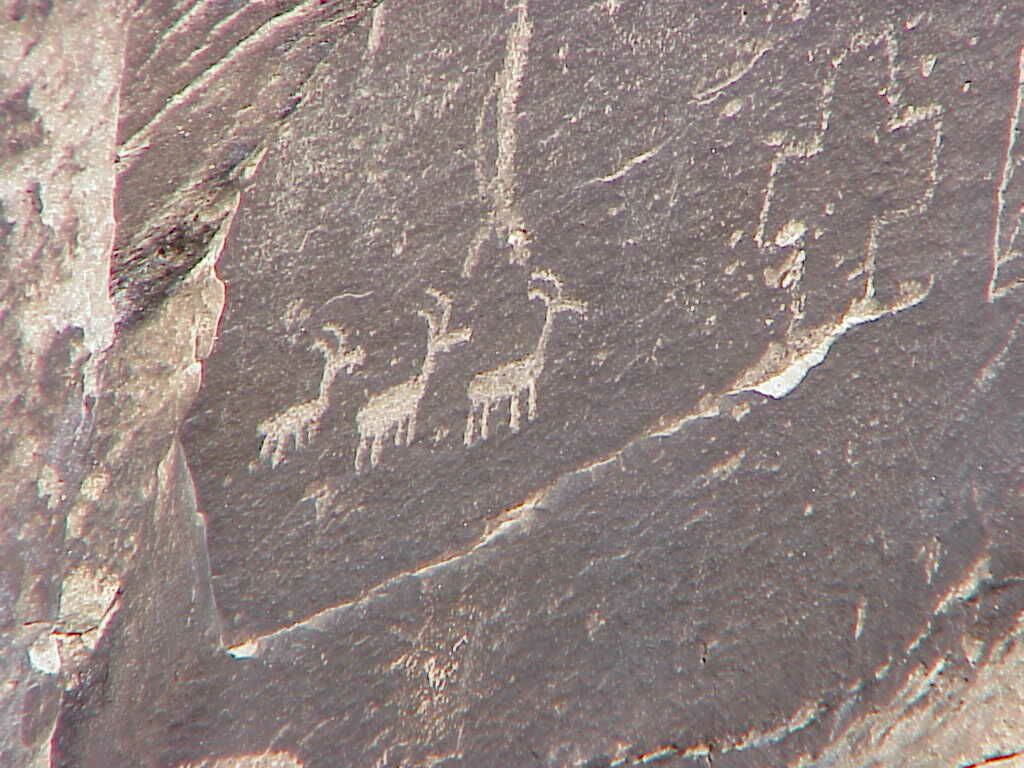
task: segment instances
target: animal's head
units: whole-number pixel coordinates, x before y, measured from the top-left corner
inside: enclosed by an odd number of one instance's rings
[[[324,333],[333,338],[333,343],[329,343],[323,339],[317,339],[312,346],[321,352],[328,359],[334,359],[350,374],[356,367],[360,367],[365,363],[366,355],[362,347],[349,348],[347,333],[343,328],[333,324],[326,324],[323,329]]]
[[[440,310],[440,315],[424,309],[417,312],[428,324],[428,343],[433,350],[440,351],[446,351],[457,345],[468,342],[472,336],[472,330],[468,327],[453,330],[449,330],[452,305],[451,299],[441,292],[431,288],[427,290],[428,294],[434,298]]]
[[[531,278],[532,285],[528,292],[529,299],[538,299],[544,302],[551,313],[570,312],[581,316],[585,316],[587,306],[585,302],[565,298],[563,294],[563,285],[561,279],[551,272],[546,270],[537,270],[532,273]]]
[[[361,367],[365,364],[366,354],[362,347],[357,347],[350,351],[346,356],[345,368],[348,373],[352,373],[355,368]]]

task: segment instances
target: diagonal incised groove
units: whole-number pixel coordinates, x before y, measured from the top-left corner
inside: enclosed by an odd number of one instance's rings
[[[299,631],[321,631],[327,628],[331,622],[353,609],[359,608],[386,594],[391,587],[410,580],[430,577],[464,561],[503,538],[528,529],[534,518],[534,512],[548,491],[544,491],[532,496],[522,503],[507,510],[497,517],[473,545],[455,554],[429,562],[415,569],[397,574],[374,586],[365,590],[353,599],[325,608],[306,618],[265,634],[253,637],[225,649],[228,655],[236,659],[245,659],[259,656],[276,641],[287,637]]]
[[[222,57],[213,63],[166,100],[165,104],[141,127],[122,141],[119,155],[123,157],[134,156],[145,149],[151,134],[168,114],[200,93],[218,76],[241,56],[262,46],[275,35],[295,26],[311,20],[321,19],[333,23],[344,23],[360,18],[371,4],[358,4],[354,9],[337,19],[332,18],[342,12],[337,3],[305,2],[299,6],[283,12],[269,19],[235,45]]]

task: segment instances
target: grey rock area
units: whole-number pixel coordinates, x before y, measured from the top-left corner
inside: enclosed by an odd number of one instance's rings
[[[321,1],[115,3],[7,0],[0,23],[0,467],[0,765],[249,768],[432,766],[1024,766],[1024,542],[1021,318],[1024,293],[1024,6],[1017,2],[554,2]]]

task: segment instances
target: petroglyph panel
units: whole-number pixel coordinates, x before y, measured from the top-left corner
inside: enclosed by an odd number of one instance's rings
[[[669,78],[665,70],[692,59],[681,47],[658,67],[607,68],[604,60],[656,61],[682,19],[666,9],[645,17],[624,7],[578,10],[575,23],[603,39],[603,60],[577,49],[588,34],[567,41],[552,17],[524,2],[490,8],[487,25],[448,29],[426,24],[397,40],[388,31],[411,24],[413,9],[399,5],[376,11],[360,31],[365,41],[334,55],[269,155],[234,224],[234,238],[219,267],[232,295],[221,324],[221,346],[206,365],[206,388],[185,431],[211,527],[211,555],[230,637],[238,641],[300,621],[420,564],[472,546],[495,516],[561,475],[716,395],[749,390],[781,398],[825,360],[837,339],[861,324],[894,322],[926,301],[954,257],[928,220],[943,176],[945,103],[964,94],[940,89],[938,75],[925,76],[915,47],[931,21],[912,13],[836,25],[825,39],[800,38],[802,20],[749,33],[728,62]],[[292,542],[310,568],[335,574],[310,586],[304,566],[283,571],[258,565],[267,537]],[[394,45],[424,51],[416,76],[397,70]],[[403,538],[415,530],[398,552],[381,557],[380,542]],[[308,340],[331,327],[345,329],[345,338]],[[463,497],[453,478],[475,478]]]
[[[1004,390],[1019,357],[1020,140],[1021,11],[1014,8],[799,2],[684,4],[509,2],[474,2],[457,24],[442,2],[383,2],[344,29],[236,191],[214,261],[227,298],[197,399],[181,432],[204,528],[219,641],[201,683],[227,712],[240,713],[242,696],[278,700],[232,727],[203,724],[221,758],[282,754],[302,765],[328,765],[339,753],[357,765],[627,765],[647,762],[787,765],[803,760],[940,661],[969,609],[979,622],[993,582],[1016,578],[1021,548],[995,530],[1019,531],[1009,481],[1020,469],[1018,398]],[[202,764],[194,753],[166,748],[174,764]]]

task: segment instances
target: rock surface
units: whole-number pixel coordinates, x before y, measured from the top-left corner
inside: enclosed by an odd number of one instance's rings
[[[0,126],[4,438],[0,602],[0,763],[71,766],[769,766],[1010,765],[1024,750],[1023,652],[1024,546],[1021,314],[1024,237],[1024,8],[1014,3],[732,2],[701,4],[476,2],[457,12],[441,1],[61,3],[16,1],[4,7]]]

